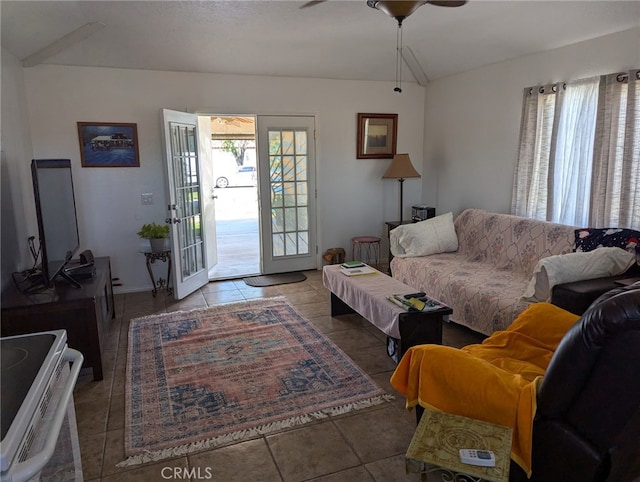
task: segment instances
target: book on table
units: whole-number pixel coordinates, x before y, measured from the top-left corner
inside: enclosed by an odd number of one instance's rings
[[[356,260],[352,261],[349,261],[342,263],[341,267],[347,269],[349,269],[363,267],[366,265],[362,261]]]
[[[347,268],[340,266],[340,270],[344,275],[349,276],[355,276],[368,275],[377,273],[377,271],[364,263],[361,267]]]

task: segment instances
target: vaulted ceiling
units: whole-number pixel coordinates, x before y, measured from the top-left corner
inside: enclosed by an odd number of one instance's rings
[[[2,47],[29,65],[36,63],[180,71],[364,80],[395,80],[396,21],[382,12],[368,7],[365,0],[329,0],[307,8],[300,8],[306,1],[245,0],[223,1],[2,1],[0,5]],[[432,80],[489,64],[567,45],[640,26],[640,1],[516,1],[469,0],[465,6],[451,9],[425,4],[403,22],[404,46],[410,48],[428,79]],[[82,26],[94,22],[104,24],[65,43],[57,54],[46,50],[39,59],[33,55]],[[414,80],[406,66],[404,79]]]

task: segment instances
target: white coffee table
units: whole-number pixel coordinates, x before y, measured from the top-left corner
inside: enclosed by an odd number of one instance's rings
[[[411,346],[422,344],[442,344],[442,322],[447,320],[453,309],[445,306],[436,310],[419,312],[409,312],[388,300],[389,296],[396,294],[409,294],[417,290],[376,270],[375,274],[348,277],[342,273],[339,265],[328,265],[323,268],[323,284],[331,293],[331,315],[334,316],[357,312],[384,333],[397,344],[398,349],[395,357],[390,354],[397,362]]]

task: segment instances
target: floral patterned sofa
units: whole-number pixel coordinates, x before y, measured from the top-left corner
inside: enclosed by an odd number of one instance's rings
[[[395,257],[391,263],[392,277],[445,303],[453,309],[451,320],[488,336],[495,331],[506,329],[529,304],[521,298],[539,260],[549,256],[572,252],[575,242],[575,227],[475,209],[466,209],[455,219],[454,224],[458,242],[458,251],[414,257]]]

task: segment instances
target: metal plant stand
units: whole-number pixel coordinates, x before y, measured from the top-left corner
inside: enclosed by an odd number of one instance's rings
[[[172,294],[172,287],[170,286],[171,274],[171,251],[169,250],[157,251],[159,252],[149,251],[142,251],[146,259],[146,265],[153,287],[152,293],[153,297],[156,297],[159,289],[166,289],[168,294]],[[156,281],[153,271],[152,266],[151,265],[158,261],[167,262],[167,278],[165,279],[161,277]]]

